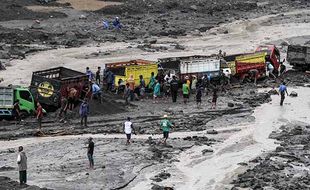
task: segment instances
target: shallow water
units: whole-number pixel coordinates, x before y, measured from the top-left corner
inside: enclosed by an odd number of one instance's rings
[[[238,163],[246,162],[258,156],[264,152],[274,150],[276,147],[275,141],[268,138],[271,132],[278,129],[282,124],[301,122],[310,123],[309,111],[310,105],[310,88],[289,89],[289,93],[292,89],[298,93],[298,98],[286,97],[283,107],[279,106],[280,97],[276,95],[272,96],[272,102],[258,107],[253,114],[256,118],[255,122],[245,126],[241,131],[236,133],[222,143],[214,147],[215,151],[209,158],[195,164],[198,158],[192,155],[196,155],[201,154],[201,147],[189,150],[181,154],[180,161],[176,166],[185,176],[183,179],[184,183],[179,184],[175,184],[176,189],[188,189],[188,187],[192,187],[192,189],[220,189],[229,188],[228,180],[235,176],[239,167]],[[174,184],[173,179],[167,184]]]

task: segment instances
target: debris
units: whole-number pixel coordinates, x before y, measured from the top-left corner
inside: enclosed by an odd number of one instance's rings
[[[202,153],[203,155],[208,153],[212,153],[215,152],[211,149],[206,149],[202,150]]]
[[[291,97],[297,97],[298,95],[298,93],[294,91],[293,90],[290,94]]]

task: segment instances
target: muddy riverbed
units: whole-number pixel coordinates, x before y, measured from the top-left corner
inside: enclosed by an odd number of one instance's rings
[[[238,173],[246,170],[248,161],[252,160],[263,153],[273,150],[277,147],[273,140],[268,138],[272,131],[278,131],[281,126],[288,122],[308,122],[309,118],[306,111],[309,107],[309,102],[300,102],[298,98],[305,99],[310,93],[310,88],[292,88],[288,90],[295,90],[300,97],[296,98],[288,97],[283,107],[279,106],[279,98],[276,94],[272,96],[273,101],[256,108],[253,114],[241,115],[242,120],[237,123],[232,122],[229,118],[239,116],[226,114],[213,120],[220,125],[209,128],[210,122],[207,123],[202,131],[186,130],[180,130],[174,129],[167,146],[159,145],[160,136],[159,131],[149,134],[138,134],[133,136],[134,142],[129,146],[125,145],[125,138],[123,134],[89,134],[70,136],[30,138],[8,141],[0,141],[0,156],[2,161],[0,168],[2,168],[1,174],[17,180],[16,165],[16,148],[20,145],[24,145],[28,155],[29,163],[29,184],[55,189],[116,189],[120,187],[127,189],[146,189],[168,187],[175,189],[184,189],[190,187],[194,189],[224,189],[233,187],[231,183]],[[86,147],[85,142],[89,136],[93,137],[96,144],[95,153],[95,160],[96,170],[87,169]],[[243,175],[239,176],[240,180],[235,180],[236,187],[248,184],[244,179]],[[282,140],[281,136],[271,135],[278,140]],[[215,129],[216,133],[212,133],[210,129]],[[138,125],[139,119],[135,118]],[[263,89],[259,91],[269,91]],[[147,126],[146,122],[141,121]],[[299,106],[298,110],[294,109]]]

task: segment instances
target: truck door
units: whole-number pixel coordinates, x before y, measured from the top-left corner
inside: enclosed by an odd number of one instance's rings
[[[18,99],[20,104],[20,107],[21,111],[25,111],[29,114],[35,110],[35,106],[33,97],[30,92],[26,89],[22,89],[24,90],[16,90],[16,99]]]

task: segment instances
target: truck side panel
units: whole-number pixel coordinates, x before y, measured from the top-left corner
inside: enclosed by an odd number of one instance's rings
[[[199,73],[216,72],[220,70],[220,60],[218,59],[203,59],[201,60],[197,60],[181,61],[180,69],[180,73],[182,74]]]
[[[302,65],[310,65],[310,47],[293,45],[289,45],[291,46],[288,46],[287,59],[290,64],[291,65],[295,66]]]
[[[157,64],[149,64],[147,65],[141,65],[127,66],[125,69],[125,76],[117,75],[115,77],[115,86],[118,86],[118,80],[121,79],[124,81],[125,81],[129,78],[131,74],[134,76],[136,86],[139,85],[139,76],[142,75],[147,85],[150,80],[151,74],[153,71],[155,75],[156,76],[158,72],[158,68]]]

